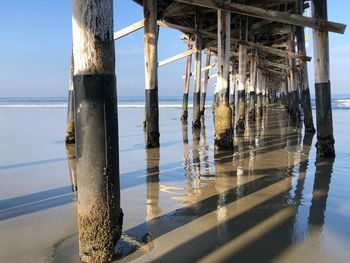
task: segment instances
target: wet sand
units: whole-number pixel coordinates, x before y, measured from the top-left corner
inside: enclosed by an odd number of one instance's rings
[[[315,136],[305,136],[301,127],[288,120],[287,115],[276,108],[270,108],[262,119],[249,126],[244,136],[235,137],[235,152],[216,151],[214,147],[212,113],[207,109],[204,121],[205,127],[194,132],[190,126],[182,126],[179,120],[181,109],[161,109],[160,116],[161,148],[149,150],[144,149],[144,135],[142,130],[143,108],[119,109],[120,130],[121,202],[124,213],[124,232],[118,247],[120,258],[115,262],[234,262],[348,262],[350,255],[350,229],[347,225],[350,221],[350,158],[347,134],[350,124],[347,110],[334,110],[334,125],[337,157],[333,160],[316,158],[315,147]],[[72,192],[70,171],[74,171],[74,161],[66,159],[63,139],[65,118],[65,109],[0,109],[1,138],[7,138],[1,151],[0,176],[3,182],[0,186],[0,262],[79,262],[75,206],[75,196]]]

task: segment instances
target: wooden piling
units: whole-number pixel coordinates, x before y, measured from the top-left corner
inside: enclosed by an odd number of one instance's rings
[[[193,128],[199,128],[201,124],[200,121],[200,103],[201,81],[201,64],[202,58],[201,60],[202,54],[202,39],[200,35],[196,33],[195,36],[195,50],[196,48],[195,57],[195,81],[194,85],[193,102],[193,119],[192,124]],[[195,29],[197,30],[201,30],[202,26],[202,20],[200,12],[198,8],[196,9],[195,18]]]
[[[287,86],[286,80],[284,80],[283,82],[282,80],[280,93],[281,95],[280,94],[281,98],[281,103],[284,107],[286,110],[287,104],[286,100],[287,100],[286,94]]]
[[[263,115],[263,91],[265,84],[265,77],[261,69],[258,69],[257,72],[257,102],[256,113],[258,117],[262,117]]]
[[[192,56],[192,54],[188,55],[186,60],[185,79],[185,84],[183,97],[182,114],[181,120],[186,122],[188,118],[188,103],[189,91],[191,74]],[[190,50],[192,49],[192,45],[189,45],[188,50]]]
[[[245,106],[246,102],[245,95],[246,77],[247,59],[247,46],[243,44],[239,45],[239,75],[238,92],[237,97],[238,95],[238,103],[237,114],[238,118],[236,124],[236,129],[242,131],[244,130],[245,126]],[[248,39],[248,20],[247,16],[241,16],[240,19],[240,40],[243,41],[247,41]]]
[[[314,133],[315,131],[313,120],[311,100],[310,95],[308,75],[308,68],[307,61],[303,60],[300,60],[300,72],[301,98],[301,102],[303,110],[305,131],[310,133]],[[303,27],[297,27],[296,32],[297,41],[298,45],[298,53],[306,55],[305,34]],[[303,13],[303,7],[304,1],[299,1],[298,9],[299,13]]]
[[[71,144],[75,143],[75,139],[74,118],[74,90],[73,85],[74,67],[74,63],[73,50],[72,48],[71,57],[70,73],[69,82],[69,92],[68,96],[67,115],[66,131],[65,140],[66,144]]]
[[[266,83],[266,77],[262,78],[264,79],[263,85],[264,84],[262,87],[262,107],[263,111],[267,109],[268,105],[268,89]]]
[[[255,117],[256,111],[255,107],[256,99],[256,93],[255,89],[256,83],[256,79],[257,65],[256,60],[254,56],[251,57],[250,66],[250,77],[249,96],[249,104],[248,117],[248,121],[254,121],[256,116]]]
[[[292,57],[288,59],[288,63],[291,68],[289,71],[290,85],[290,90],[289,94],[290,98],[290,106],[289,110],[290,116],[292,120],[296,121],[300,120],[299,103],[299,101],[297,89],[297,85],[295,71],[295,61]],[[295,52],[294,35],[292,32],[289,36],[288,43],[288,50],[291,52]]]
[[[212,110],[213,108],[213,114],[215,109],[218,105],[219,97],[218,93],[217,82],[217,77],[214,83],[213,94],[213,105]],[[215,55],[214,59],[216,66],[218,63],[218,57],[216,56]]]
[[[83,262],[109,262],[114,256],[114,248],[121,235],[123,215],[120,206],[118,131],[116,86],[115,69],[115,55],[113,35],[113,0],[96,1],[92,0],[73,0],[73,44],[74,66],[74,86],[76,146],[78,193],[78,213],[79,253]]]
[[[202,115],[204,115],[205,110],[206,96],[208,84],[209,78],[209,69],[206,69],[204,72],[204,76],[203,87],[201,96],[200,113]],[[205,67],[207,67],[210,65],[211,55],[212,54],[208,53],[206,55]]]
[[[149,0],[144,0],[143,3],[144,25],[144,42],[145,64],[145,82],[146,90],[145,94],[146,100],[146,107],[145,111],[146,115],[146,126],[147,140],[146,147],[149,148],[159,147],[159,116],[158,93],[158,39],[159,29],[157,23],[157,1]]]
[[[317,129],[317,156],[334,157],[335,155],[333,131],[332,109],[331,104],[331,89],[330,76],[329,53],[329,41],[328,32],[314,29],[313,32],[314,60],[315,87],[316,103]],[[312,11],[313,17],[327,20],[327,0],[312,0]]]
[[[226,11],[218,10],[218,54],[217,77],[217,87],[219,100],[218,105],[215,109],[214,114],[214,135],[215,145],[220,149],[233,149],[233,143],[232,116],[231,118],[232,112],[229,106],[229,86],[230,52],[230,39],[231,29],[230,31],[231,20],[230,13]]]
[[[236,77],[234,61],[232,58],[230,65],[230,79],[229,83],[230,87],[229,89],[230,93],[229,104],[231,109],[232,115],[231,113],[232,119],[232,128],[234,128],[235,118],[235,100],[236,82]]]

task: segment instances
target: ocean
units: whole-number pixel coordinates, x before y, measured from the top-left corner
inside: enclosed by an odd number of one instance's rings
[[[67,108],[67,97],[13,97],[9,98],[3,97],[5,98],[0,98],[0,108]],[[118,108],[143,108],[145,103],[143,96],[122,96],[118,98]],[[159,108],[182,108],[182,96],[163,96],[159,98]],[[334,94],[332,98],[332,107],[334,110],[341,109],[350,109],[350,94]],[[206,107],[210,107],[212,102],[212,98],[208,95]],[[313,109],[315,108],[315,98],[311,97]],[[190,96],[189,101],[189,107],[192,108],[192,99]]]

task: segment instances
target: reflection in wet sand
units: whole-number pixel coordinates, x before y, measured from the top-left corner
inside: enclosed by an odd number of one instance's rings
[[[161,209],[159,207],[159,193],[160,189],[159,168],[160,155],[159,148],[151,148],[146,150],[146,166],[147,164],[146,173],[146,189],[147,211],[147,215],[146,220],[148,221],[156,217],[161,213]]]
[[[70,177],[72,190],[74,194],[75,197],[77,197],[77,175],[76,168],[75,149],[75,144],[65,144],[68,164],[69,173]]]
[[[316,258],[321,262],[330,258],[330,253],[323,255],[325,235],[330,236],[324,229],[328,194],[330,187],[333,161],[328,159],[317,159],[315,163],[316,171],[312,170],[314,166],[309,157],[312,146],[313,134],[303,134],[300,128],[280,111],[268,110],[262,118],[257,118],[254,123],[249,123],[244,134],[240,134],[235,137],[235,151],[222,151],[208,146],[206,136],[211,129],[205,130],[203,118],[202,128],[192,130],[183,122],[182,131],[183,151],[177,170],[167,171],[160,159],[160,148],[146,149],[146,157],[145,170],[146,178],[144,207],[147,212],[143,223],[125,230],[121,242],[132,244],[134,248],[123,252],[117,262],[244,262],[295,262]],[[176,180],[165,181],[167,173],[176,174]],[[161,204],[171,199],[172,211]],[[310,192],[310,184],[313,180],[313,188]],[[342,251],[340,259],[347,254]],[[307,257],[307,253],[311,253],[314,257]],[[192,140],[188,137],[192,131]]]
[[[294,240],[293,232],[296,212],[300,201],[297,196],[292,194],[292,180],[296,168],[302,161],[300,148],[296,147],[300,140],[300,131],[289,125],[288,120],[274,119],[284,123],[274,123],[275,127],[271,130],[267,125],[267,120],[257,120],[257,126],[251,125],[246,134],[236,138],[236,152],[219,151],[214,148],[214,177],[209,180],[201,174],[201,163],[201,152],[203,161],[205,156],[204,151],[205,133],[193,129],[192,156],[193,169],[190,163],[187,126],[183,126],[184,156],[184,165],[188,191],[192,190],[189,186],[192,170],[194,175],[193,186],[195,196],[185,193],[184,199],[195,198],[195,202],[185,202],[186,206],[171,213],[151,220],[153,228],[158,225],[157,233],[148,245],[154,247],[146,254],[137,251],[122,260],[174,262],[181,256],[183,262],[197,261],[216,262],[238,260],[259,261],[263,255],[266,261],[273,260],[282,251],[293,244]],[[267,250],[266,243],[274,244],[275,249]],[[284,132],[279,131],[281,127],[288,126]],[[202,134],[202,144],[199,143]]]
[[[193,189],[192,186],[192,176],[191,169],[192,171],[191,164],[189,149],[188,132],[188,127],[187,123],[182,122],[182,132],[183,136],[184,152],[183,158],[184,162],[184,171],[186,179],[186,188],[187,192],[191,193]]]

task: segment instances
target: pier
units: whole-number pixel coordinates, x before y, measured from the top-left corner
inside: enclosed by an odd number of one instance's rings
[[[188,261],[224,262],[235,258],[257,260],[251,253],[255,247],[249,231],[260,233],[259,246],[276,234],[282,238],[281,250],[291,243],[284,228],[291,229],[301,198],[304,180],[301,174],[307,167],[307,160],[301,160],[310,154],[310,146],[315,129],[317,136],[317,158],[326,158],[328,165],[317,166],[314,187],[328,191],[329,183],[319,182],[318,174],[330,172],[335,154],[331,97],[331,82],[328,33],[343,34],[347,25],[327,20],[327,0],[302,1],[244,0],[240,1],[222,0],[135,0],[143,9],[143,19],[117,32],[113,32],[113,0],[73,0],[73,36],[66,136],[66,144],[75,143],[75,163],[73,188],[78,194],[77,214],[79,237],[79,256],[85,262],[109,262],[117,258],[116,246],[119,240],[125,240],[122,230],[124,224],[120,193],[118,113],[115,57],[114,42],[121,38],[138,30],[144,30],[145,96],[144,122],[146,161],[147,208],[146,227],[150,229],[143,237],[135,237],[131,228],[127,234],[138,242],[135,253],[121,254],[120,260],[127,262],[147,254],[141,247],[149,248],[148,260],[166,261],[182,254],[185,246],[193,247],[200,236],[206,235],[209,241],[196,253],[183,256]],[[176,118],[178,127],[182,127],[184,147],[189,143],[191,133],[193,138],[192,150],[194,178],[187,177],[197,201],[189,200],[182,212],[191,217],[177,218],[174,211],[161,214],[158,208],[160,181],[159,162],[162,145],[161,120],[159,116],[158,69],[180,59],[184,61],[184,86],[178,91],[183,97],[182,110]],[[177,29],[184,48],[182,53],[162,61],[158,60],[158,40],[160,27]],[[211,177],[208,166],[202,171],[199,147],[214,147],[214,187],[216,194],[201,186],[201,177]],[[308,75],[308,63],[314,63],[316,103],[316,128],[313,123]],[[314,218],[321,218],[327,198],[314,198],[311,203],[309,225],[323,225]],[[293,205],[271,209],[259,214],[256,210],[271,198],[278,205],[286,198],[293,199]],[[306,55],[304,27],[313,29],[314,58]],[[300,171],[294,197],[287,197],[292,186],[291,172],[297,166]],[[204,233],[196,233],[207,224],[201,221],[193,227],[194,222],[207,217],[209,222],[216,216],[219,223],[218,230],[210,224]],[[239,228],[229,231],[224,228],[241,225],[241,215],[255,219],[242,225],[248,230],[243,234]],[[259,191],[267,191],[271,196],[264,201],[249,195]],[[208,118],[213,120],[212,141],[206,140]],[[205,108],[208,94],[213,96],[213,111]],[[216,79],[215,88],[209,86],[207,82],[212,72]],[[189,153],[184,152],[184,170],[188,172]],[[188,123],[190,97],[192,93],[192,122]],[[223,233],[225,239],[211,238],[216,230]],[[305,16],[303,11],[311,6],[312,17]],[[173,217],[173,228],[167,224],[166,217]],[[298,147],[297,154],[282,151]],[[281,150],[287,159],[280,160],[278,154]],[[278,256],[270,254],[266,257],[271,260]],[[172,235],[179,235],[171,245]],[[275,163],[269,168],[268,160]],[[129,196],[123,205],[128,206]],[[243,249],[246,244],[251,250]]]

